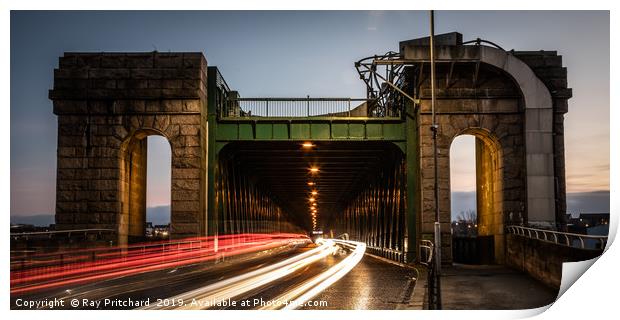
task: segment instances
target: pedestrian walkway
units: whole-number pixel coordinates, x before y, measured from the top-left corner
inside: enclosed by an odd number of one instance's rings
[[[527,275],[504,266],[496,265],[462,265],[456,264],[453,266],[443,267],[441,279],[442,309],[446,310],[465,309],[483,310],[488,309],[528,309],[542,307],[555,301],[558,293],[558,289],[552,289],[538,282]]]

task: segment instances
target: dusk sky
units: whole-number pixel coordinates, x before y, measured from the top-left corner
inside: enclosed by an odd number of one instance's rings
[[[428,36],[428,13],[407,11],[377,12],[358,11],[260,12],[24,12],[12,11],[11,16],[11,215],[50,214],[54,213],[57,124],[47,92],[52,87],[53,71],[58,65],[58,58],[66,51],[198,51],[204,53],[209,65],[217,65],[230,86],[246,97],[280,96],[291,97],[365,97],[365,88],[352,63],[366,56],[398,50],[398,41]],[[453,12],[438,11],[436,15],[436,33],[459,31],[467,41],[478,37],[492,41],[509,50],[557,50],[568,69],[568,80],[573,94],[565,120],[567,192],[575,193],[609,190],[609,81],[610,77],[609,13],[596,11],[522,12],[473,11]],[[149,171],[149,181],[161,187],[149,190],[149,206],[169,203],[169,184],[166,170]],[[474,167],[467,161],[457,161],[453,166],[453,191],[473,191]],[[152,144],[149,167],[154,168],[169,160],[169,151],[162,153],[162,144]],[[473,139],[465,139],[451,156],[472,158]]]

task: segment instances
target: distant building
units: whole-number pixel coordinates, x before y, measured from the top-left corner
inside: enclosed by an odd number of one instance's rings
[[[151,221],[146,223],[145,233],[146,237],[154,240],[167,239],[169,238],[170,232],[170,224],[162,225],[153,225]]]
[[[37,226],[30,224],[11,224],[10,227],[10,232],[11,234],[16,233],[20,233],[41,232],[45,232],[54,230],[54,225],[52,225],[45,227]]]
[[[146,238],[147,237],[152,237],[153,235],[154,228],[153,227],[153,223],[151,222],[146,222],[145,231]]]
[[[478,234],[477,235],[477,230],[478,226],[476,222],[472,221],[461,220],[457,221],[453,221],[451,225],[452,237],[459,237],[476,238]]]
[[[604,232],[606,236],[608,234],[610,213],[581,213],[578,217],[574,218],[567,214],[567,226],[568,232],[574,233],[585,234],[591,234],[591,232],[599,233]]]

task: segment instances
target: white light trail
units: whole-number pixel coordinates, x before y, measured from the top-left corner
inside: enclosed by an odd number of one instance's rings
[[[288,275],[331,254],[335,248],[335,240],[322,240],[319,247],[313,249],[278,263],[241,275],[181,294],[167,299],[173,301],[184,301],[183,306],[164,306],[163,309],[183,309],[187,310],[196,309],[205,309],[217,302],[233,298],[250,291]],[[157,309],[163,308],[155,305],[150,305],[140,309]],[[191,303],[195,301],[199,303]]]
[[[356,266],[360,262],[364,255],[367,246],[361,242],[341,240],[332,240],[337,243],[345,246],[355,248],[349,256],[331,268],[307,281],[290,291],[282,295],[275,299],[277,301],[288,301],[289,303],[285,305],[272,305],[266,306],[260,309],[275,309],[282,306],[284,310],[296,309],[320,293],[339,280]]]

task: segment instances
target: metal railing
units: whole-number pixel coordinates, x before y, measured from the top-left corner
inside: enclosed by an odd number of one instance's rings
[[[224,108],[225,110],[228,100],[228,99],[237,97],[238,93],[235,91],[231,90],[217,67],[209,67],[208,84],[208,88],[209,102],[215,104],[218,114],[221,115]]]
[[[312,98],[308,97],[304,98],[246,98],[230,97],[219,112],[221,118],[267,117],[348,117],[400,117],[400,111],[392,111],[388,114],[383,114],[379,116],[372,111],[376,103],[376,100],[361,98]]]
[[[434,251],[435,247],[433,242],[429,240],[421,240],[419,245],[420,251],[420,264],[426,266],[427,270],[427,301],[428,309],[434,310],[438,310],[442,309],[441,296],[440,274],[435,261]]]
[[[587,235],[549,230],[520,226],[508,226],[507,231],[512,234],[519,235],[538,240],[550,242],[561,245],[583,249],[604,249],[607,243],[608,236]]]
[[[115,233],[118,231],[114,229],[100,229],[95,228],[91,229],[84,229],[62,230],[45,231],[29,232],[18,232],[10,234],[11,238],[16,240],[20,238],[24,238],[28,239],[29,237],[44,236],[64,235],[66,234],[69,238],[73,234],[85,235],[94,233],[98,234],[107,233]]]
[[[313,98],[309,96],[300,98],[241,98],[238,92],[230,88],[219,71],[216,67],[208,67],[208,99],[210,104],[214,105],[219,119],[265,118],[328,117],[348,118],[352,117],[393,118],[400,118],[403,105],[399,100],[390,99],[386,100],[386,97],[376,98],[338,98]],[[395,108],[386,108],[385,103],[389,103]]]
[[[421,240],[420,243],[420,262],[421,264],[426,266],[430,266],[433,260],[434,246],[434,244],[429,240]]]

